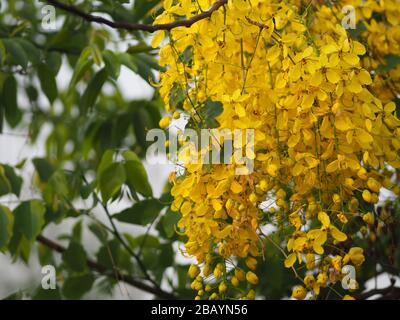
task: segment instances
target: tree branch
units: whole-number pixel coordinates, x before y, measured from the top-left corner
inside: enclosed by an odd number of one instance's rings
[[[61,2],[57,0],[44,0],[48,3],[62,10],[70,13],[74,15],[78,16],[87,21],[106,25],[112,28],[117,29],[121,29],[129,31],[146,31],[151,33],[160,30],[169,30],[173,29],[177,27],[190,27],[195,23],[201,20],[211,17],[212,13],[227,3],[227,0],[219,0],[207,10],[189,19],[175,21],[170,23],[164,24],[149,25],[145,24],[124,22],[115,22],[99,16],[93,15],[82,10],[75,6],[66,4]]]
[[[159,288],[156,288],[145,283],[131,276],[124,274],[120,273],[119,271],[115,271],[115,273],[110,273],[108,269],[105,267],[92,260],[88,259],[87,264],[89,268],[101,274],[109,277],[114,275],[117,281],[122,281],[135,287],[146,292],[156,295],[158,297],[166,299],[176,299],[175,295],[174,295]],[[55,251],[61,254],[66,251],[66,248],[55,242],[41,235],[36,238],[38,242]]]
[[[357,295],[354,297],[358,300],[365,300],[375,295],[383,295],[377,299],[380,300],[396,300],[400,298],[400,287],[395,287],[395,282],[391,282],[393,283],[389,286],[385,288],[377,289],[372,289],[363,293],[361,293]]]

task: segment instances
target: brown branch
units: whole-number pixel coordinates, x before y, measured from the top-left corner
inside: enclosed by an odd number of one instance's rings
[[[120,273],[119,271],[111,272],[105,267],[92,260],[88,259],[87,264],[89,268],[103,275],[111,277],[115,277],[117,281],[122,281],[135,287],[146,292],[153,294],[160,298],[167,299],[176,299],[175,295],[155,287],[149,285],[131,276],[124,274]],[[41,235],[36,238],[38,242],[55,251],[61,254],[66,251],[66,248],[55,242]]]
[[[211,17],[212,13],[227,3],[227,0],[219,0],[207,10],[189,19],[175,21],[170,23],[164,24],[149,25],[145,24],[124,22],[115,22],[99,16],[93,15],[82,10],[75,6],[66,4],[61,2],[57,0],[44,0],[48,3],[62,10],[73,14],[80,17],[88,22],[92,22],[106,25],[112,28],[117,29],[121,29],[129,31],[146,31],[151,33],[160,30],[170,30],[177,27],[190,27],[195,23],[201,20]]]
[[[361,293],[357,295],[354,296],[358,300],[364,300],[371,297],[375,295],[380,295],[382,296],[377,299],[380,300],[396,300],[400,298],[400,287],[396,287],[395,282],[391,282],[393,283],[389,286],[385,288],[377,289],[372,289],[363,293]]]
[[[246,19],[249,23],[258,27],[261,29],[269,29],[269,26],[266,25],[255,21],[246,16],[245,19],[246,17]]]

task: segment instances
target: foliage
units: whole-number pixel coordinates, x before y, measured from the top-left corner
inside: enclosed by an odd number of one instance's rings
[[[127,101],[117,83],[122,68],[136,74],[144,82],[153,83],[158,69],[154,50],[146,43],[147,35],[142,32],[127,33],[123,31],[113,32],[109,29],[93,26],[72,15],[57,10],[58,30],[46,30],[42,28],[42,9],[45,4],[34,1],[10,1],[1,7],[0,42],[1,61],[0,84],[1,89],[0,120],[2,132],[7,135],[12,128],[27,132],[31,145],[39,144],[45,137],[45,157],[25,160],[18,164],[0,164],[0,196],[21,201],[16,206],[5,201],[0,208],[0,250],[16,259],[30,261],[32,251],[38,249],[40,263],[56,265],[59,289],[56,294],[38,288],[24,293],[38,299],[55,298],[79,299],[89,292],[112,292],[116,285],[115,270],[130,279],[141,279],[160,297],[171,297],[173,292],[185,292],[185,275],[177,286],[165,270],[177,264],[172,244],[180,238],[173,231],[176,218],[166,211],[168,192],[160,199],[154,197],[146,171],[141,162],[148,146],[145,137],[148,130],[158,127],[162,104],[156,92],[151,100]],[[83,1],[80,8],[108,14],[113,18],[152,24],[152,15],[159,10],[158,1],[135,1],[134,5],[126,6],[125,1],[100,1],[94,6],[92,1]],[[58,252],[41,240],[37,245],[37,236],[53,225],[67,220],[75,220],[73,229],[60,236],[59,241],[66,244],[61,261],[57,258]],[[81,237],[88,232],[98,239],[98,252],[91,252]],[[121,213],[110,213],[108,207],[112,202],[126,201],[132,206]],[[118,221],[139,226],[137,234],[120,234]],[[27,199],[26,193],[22,192],[23,176],[25,180],[24,185],[33,183],[34,193]],[[101,217],[106,212],[117,225],[115,230]],[[32,164],[35,171],[32,182],[24,173]],[[169,290],[160,290],[161,280],[170,282]],[[146,232],[150,225],[158,229],[155,235]],[[68,73],[61,68],[71,70],[71,79],[63,79]],[[93,261],[101,267],[95,269],[87,260]]]

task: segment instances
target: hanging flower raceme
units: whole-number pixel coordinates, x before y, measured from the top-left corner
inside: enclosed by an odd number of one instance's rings
[[[328,284],[343,277],[342,266],[349,263],[359,267],[364,261],[363,249],[352,244],[357,233],[353,221],[361,219],[365,229],[375,224],[373,207],[378,201],[381,188],[392,189],[390,168],[400,168],[400,121],[396,114],[396,105],[376,69],[379,58],[388,53],[398,53],[399,16],[391,1],[375,6],[367,2],[372,11],[383,12],[389,16],[390,32],[386,46],[372,49],[375,56],[371,57],[362,41],[355,40],[337,21],[336,9],[317,4],[303,9],[300,1],[229,0],[226,5],[213,12],[210,18],[198,21],[189,28],[179,27],[167,32],[161,31],[153,40],[154,47],[166,39],[160,50],[160,64],[167,67],[160,77],[160,91],[170,117],[162,120],[161,127],[168,127],[177,110],[190,117],[187,126],[195,130],[217,123],[219,129],[254,129],[254,169],[246,175],[237,175],[237,164],[186,164],[184,173],[172,179],[172,209],[181,213],[178,227],[187,238],[183,252],[198,259],[188,272],[193,279],[192,288],[198,292],[197,298],[255,298],[254,287],[269,275],[257,269],[257,261],[263,257],[263,241],[270,239],[263,228],[269,224],[289,235],[284,240],[284,265],[294,270],[303,263],[310,273],[292,293],[295,298],[304,300],[309,290],[314,297]],[[164,11],[154,23],[164,23],[189,18],[209,8],[214,1],[165,0]],[[368,48],[376,43],[377,28],[368,10],[363,8],[368,27],[364,38]],[[222,103],[223,111],[210,123],[209,115],[210,101]],[[271,203],[268,211],[263,204],[267,202]],[[392,89],[397,94],[397,83]]]

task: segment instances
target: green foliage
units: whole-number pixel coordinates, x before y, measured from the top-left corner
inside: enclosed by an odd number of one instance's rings
[[[3,206],[0,206],[0,251],[7,247],[12,235],[13,226],[14,222],[14,217],[9,209]]]
[[[114,215],[113,218],[119,221],[132,224],[141,225],[146,225],[154,221],[154,219],[158,217],[160,210],[165,206],[157,200],[153,199],[148,199],[134,204],[132,207],[125,210],[120,213]]]
[[[15,221],[14,225],[16,230],[22,234],[27,240],[32,241],[38,236],[41,231],[45,221],[44,220],[45,209],[43,205],[40,201],[36,200],[21,203],[14,211]]]
[[[164,293],[186,290],[190,286],[186,280],[179,283],[180,290],[171,280],[165,269],[176,266],[174,243],[179,237],[175,232],[178,214],[164,211],[170,200],[169,191],[158,200],[154,194],[142,161],[149,143],[146,139],[147,131],[158,126],[161,117],[162,103],[157,93],[148,100],[127,100],[117,84],[124,72],[135,73],[145,84],[155,83],[158,67],[153,48],[149,47],[146,34],[139,32],[128,33],[123,31],[116,33],[105,27],[94,27],[81,19],[58,9],[57,16],[62,23],[56,30],[43,30],[40,20],[42,3],[31,0],[9,2],[0,13],[0,133],[13,131],[26,132],[32,145],[37,145],[45,138],[44,153],[39,157],[25,159],[17,164],[0,164],[0,252],[27,263],[36,258],[41,265],[53,264],[57,271],[57,290],[44,290],[40,287],[10,295],[9,299],[27,297],[34,299],[81,299],[91,292],[98,294],[112,294],[116,284],[116,271],[131,279],[151,279],[155,284],[166,280],[171,285]],[[86,0],[79,3],[81,9],[106,14],[117,20],[152,24],[153,10],[158,11],[159,1],[138,0],[129,6],[130,1],[100,1],[96,3]],[[50,240],[64,247],[62,252],[36,239],[57,224],[67,220],[75,222],[72,228]],[[119,213],[111,212],[110,203],[130,203],[127,209]],[[135,232],[120,233],[120,227],[134,224]],[[88,235],[96,239],[97,247],[87,244],[86,239]],[[126,50],[120,48],[119,42],[128,43]],[[34,192],[26,194],[25,185]],[[190,53],[184,58],[189,63]]]

